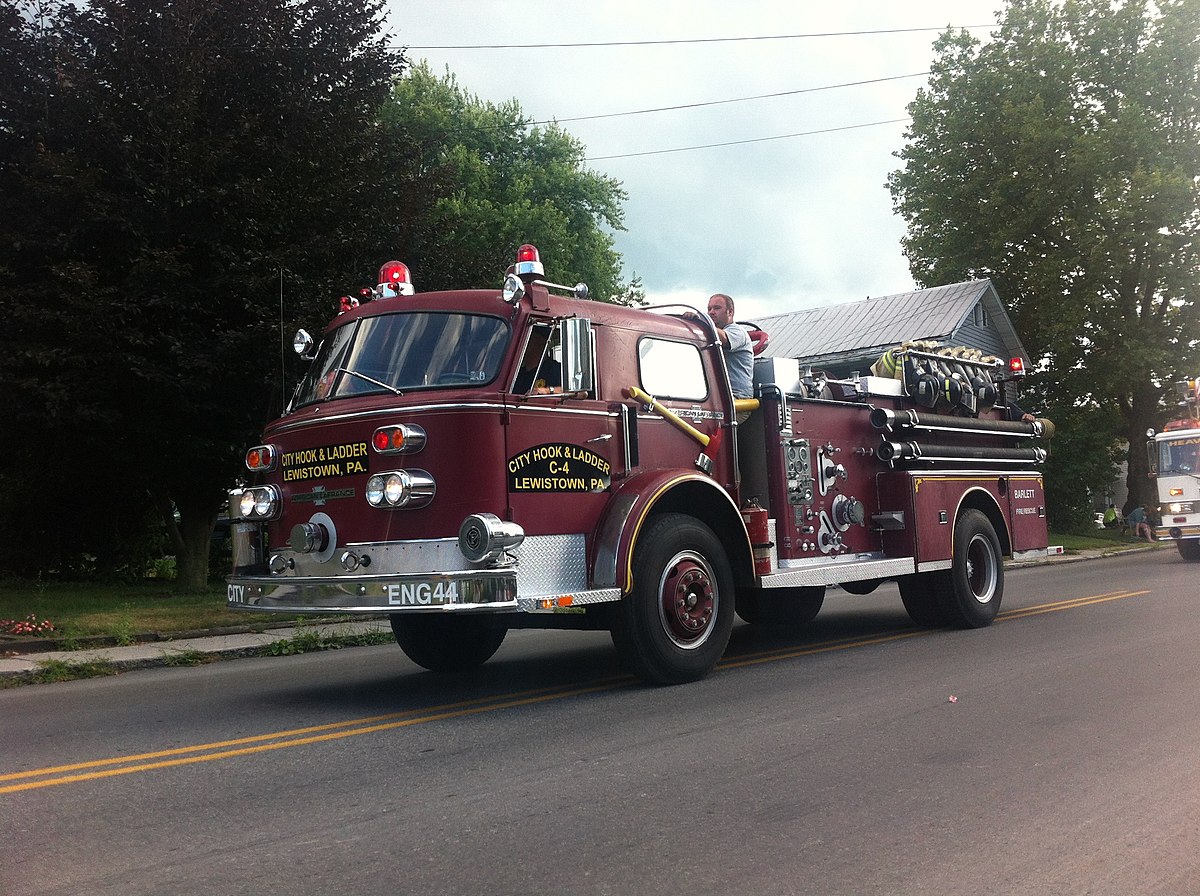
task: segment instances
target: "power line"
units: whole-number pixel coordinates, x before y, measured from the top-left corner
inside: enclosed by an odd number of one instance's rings
[[[528,121],[524,126],[534,126],[605,119],[619,117],[698,108],[803,94],[856,86],[861,86],[904,79],[927,76],[929,72],[923,72],[894,76],[889,76],[873,79],[763,94],[651,108],[599,114]],[[492,125],[485,125],[450,129],[446,133],[451,134],[455,133],[506,129],[512,126],[511,123]]]
[[[772,98],[776,98],[848,87],[860,86],[910,78],[927,76],[929,72],[924,72],[830,85],[741,97],[627,111],[531,122],[530,124],[541,124],[575,122],[669,111],[673,111]]]
[[[635,46],[649,46],[805,39],[847,36],[864,36],[909,33],[932,32],[941,33],[945,28],[921,27],[917,28],[887,29],[839,32],[821,32],[780,35],[758,35],[752,36],[653,40],[558,43],[513,44],[439,45],[415,45],[392,47],[413,50],[473,50],[496,49],[560,49]],[[963,30],[995,27],[992,25],[956,26]]]
[[[909,118],[895,119],[781,135],[725,142],[647,151],[588,157],[581,161],[590,162],[645,156],[749,144],[858,129],[907,122]]]

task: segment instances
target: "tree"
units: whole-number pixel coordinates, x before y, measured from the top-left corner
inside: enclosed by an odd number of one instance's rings
[[[637,285],[620,283],[621,262],[608,229],[622,229],[624,193],[617,181],[583,168],[584,147],[556,125],[534,127],[515,100],[498,105],[483,102],[461,88],[451,73],[440,79],[419,63],[398,82],[381,116],[385,133],[410,179],[432,185],[423,198],[403,197],[407,228],[401,238],[420,290],[496,285],[523,242],[537,245],[550,278],[561,283],[587,282],[594,298],[609,300],[620,295],[636,293]]]
[[[1088,491],[1104,484],[1114,438],[1128,446],[1130,504],[1152,503],[1144,446],[1146,428],[1161,425],[1171,382],[1200,364],[1200,32],[1200,0],[1064,0],[1009,0],[990,43],[982,44],[964,32],[947,32],[937,40],[930,82],[908,107],[912,119],[900,157],[905,165],[888,178],[895,207],[909,225],[903,244],[915,279],[924,285],[988,276],[1009,304],[1018,330],[1033,357],[1049,364],[1029,381],[1039,409],[1062,422],[1048,469],[1052,523],[1064,529],[1085,525]]]
[[[182,588],[205,585],[210,535],[225,490],[239,473],[242,450],[256,438],[276,384],[279,298],[283,284],[323,297],[359,274],[394,243],[394,175],[378,140],[377,114],[404,62],[381,33],[383,0],[95,0],[83,5],[47,0],[0,0],[0,312],[7,323],[10,349],[0,356],[0,379],[11,402],[0,450],[21,474],[20,508],[8,494],[6,512],[64,531],[85,544],[104,541],[105,518],[138,517],[147,504],[157,508],[176,552]]]

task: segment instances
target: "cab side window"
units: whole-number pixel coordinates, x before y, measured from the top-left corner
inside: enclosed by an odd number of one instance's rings
[[[644,337],[638,342],[639,374],[643,390],[657,398],[671,398],[695,401],[702,401],[708,398],[708,388],[699,348],[695,345],[650,337]]]

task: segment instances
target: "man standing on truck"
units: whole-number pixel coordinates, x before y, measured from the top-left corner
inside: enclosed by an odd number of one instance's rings
[[[753,353],[751,340],[745,328],[733,322],[734,312],[734,301],[730,296],[718,293],[710,297],[707,308],[709,315],[716,327],[718,338],[721,344],[734,398],[753,398]]]

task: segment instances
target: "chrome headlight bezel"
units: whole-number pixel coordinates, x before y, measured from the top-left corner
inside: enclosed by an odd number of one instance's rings
[[[407,469],[375,473],[368,479],[365,491],[365,496],[368,504],[382,509],[419,508],[427,506],[434,498],[436,491],[436,482],[427,471],[418,469]]]
[[[237,509],[240,519],[255,521],[272,520],[279,517],[282,506],[282,500],[279,490],[273,485],[247,487],[243,489],[238,502]]]

